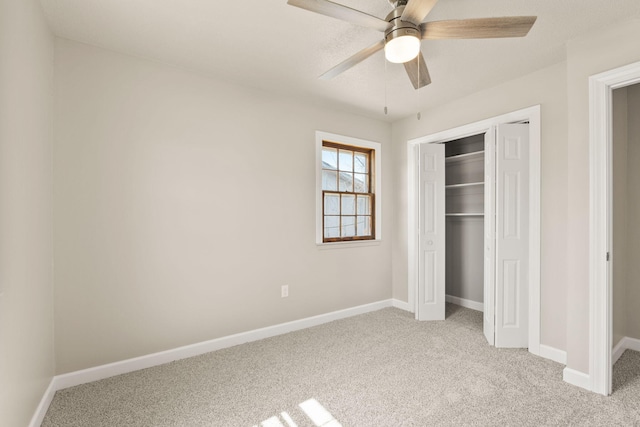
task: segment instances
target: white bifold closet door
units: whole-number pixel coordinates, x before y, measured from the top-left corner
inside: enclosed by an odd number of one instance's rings
[[[445,254],[446,250],[445,221],[445,155],[444,146],[440,144],[421,144],[420,149],[420,179],[419,232],[419,282],[417,312],[419,320],[445,320]]]
[[[485,134],[484,267],[484,300],[483,331],[489,343],[498,347],[528,347],[528,210],[529,188],[528,170],[529,132],[527,124],[504,124],[491,129]],[[444,146],[440,144],[421,144],[420,149],[419,282],[417,312],[419,320],[443,320],[445,316],[445,258],[446,246],[445,223],[445,173]]]
[[[521,348],[528,347],[528,287],[529,267],[528,263],[529,231],[529,124],[504,124],[497,127],[496,137],[495,216],[495,346]]]

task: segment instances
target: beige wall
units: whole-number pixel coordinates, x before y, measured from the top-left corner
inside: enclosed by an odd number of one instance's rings
[[[640,37],[640,20],[633,19],[610,28],[594,32],[587,36],[570,42],[567,47],[568,119],[569,151],[568,212],[570,220],[567,235],[569,244],[568,263],[567,345],[567,367],[585,373],[589,373],[589,124],[589,76],[623,66],[640,60],[640,52],[637,41]]]
[[[628,88],[628,148],[627,169],[628,173],[627,200],[627,218],[628,222],[627,233],[627,278],[626,301],[626,336],[636,339],[640,339],[640,224],[638,220],[640,216],[640,169],[637,165],[640,165],[640,83]]]
[[[445,105],[423,112],[420,122],[413,116],[393,124],[393,136],[394,186],[399,190],[393,193],[396,209],[393,254],[393,296],[403,301],[407,300],[407,142],[411,139],[486,119],[534,105],[541,104],[542,139],[541,156],[541,261],[542,265],[541,280],[541,302],[543,313],[541,321],[541,343],[560,349],[565,349],[565,323],[567,270],[566,265],[566,250],[567,244],[565,230],[567,226],[567,144],[566,64],[561,63]]]
[[[59,39],[56,46],[55,208],[55,272],[56,368],[58,374],[181,346],[249,330],[390,298],[392,215],[390,124],[290,101],[269,93],[248,89],[169,66]],[[383,242],[379,245],[320,250],[315,243],[315,129],[381,142],[383,154]],[[289,285],[289,298],[280,299],[280,286]]]
[[[39,2],[35,0],[0,1],[0,344],[0,426],[24,426],[28,424],[54,373],[53,328],[52,233],[51,145],[51,115],[53,83],[53,39],[44,20]]]
[[[628,151],[627,88],[621,88],[613,91],[612,103],[613,107],[613,223],[612,273],[613,277],[613,323],[612,327],[613,333],[612,344],[614,348],[622,338],[626,336],[626,311],[627,267],[628,250],[627,227],[627,192],[628,172],[627,167]]]

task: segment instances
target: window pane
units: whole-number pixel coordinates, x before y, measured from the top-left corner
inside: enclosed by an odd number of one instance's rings
[[[371,213],[371,196],[359,196],[361,195],[357,196],[357,214],[360,215],[370,215]]]
[[[356,209],[355,202],[355,196],[353,195],[342,195],[342,212],[341,210],[342,215],[354,215],[356,214],[355,207]]]
[[[367,240],[375,238],[373,232],[375,216],[373,174],[375,168],[371,163],[375,154],[375,149],[362,148],[337,142],[323,141],[320,153],[321,159],[321,164],[322,230],[324,241],[351,241],[357,239]]]
[[[337,180],[338,172],[333,171],[322,170],[322,190],[335,191],[337,190]]]
[[[324,216],[324,238],[331,238],[340,237],[340,216]]]
[[[368,173],[368,155],[364,153],[355,152],[354,155],[354,172],[361,173]]]
[[[371,217],[369,216],[358,216],[357,219],[357,236],[370,236],[371,234]]]
[[[337,194],[325,194],[324,203],[324,215],[340,215],[340,196]]]
[[[353,192],[353,175],[352,173],[340,172],[339,183],[339,191]]]
[[[356,235],[355,216],[342,216],[342,237],[352,237]]]
[[[339,150],[339,171],[353,172],[353,151],[345,150]]]
[[[361,193],[367,193],[368,191],[368,175],[364,174],[360,174],[356,173],[355,175],[354,173],[354,192]]]
[[[322,147],[322,169],[328,169],[337,170],[337,149],[328,147]]]

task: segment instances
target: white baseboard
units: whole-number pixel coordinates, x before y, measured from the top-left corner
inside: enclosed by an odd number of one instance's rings
[[[478,311],[483,312],[484,307],[483,303],[474,301],[453,296],[447,294],[445,297],[446,302],[452,303],[460,306]]]
[[[56,390],[62,389],[90,382],[167,363],[178,360],[196,356],[218,350],[283,334],[319,325],[333,321],[375,311],[392,306],[392,300],[385,300],[368,304],[293,321],[193,344],[169,350],[121,361],[61,375],[55,377]]]
[[[627,347],[627,349],[640,352],[640,340],[634,338],[626,337]]]
[[[565,367],[563,371],[563,380],[568,383],[581,388],[591,391],[590,380],[590,375]]]
[[[410,312],[414,312],[410,307],[408,303],[408,302],[401,301],[396,299],[392,299],[392,306],[399,309]]]
[[[615,364],[620,357],[621,357],[625,350],[630,349],[628,350],[640,351],[640,340],[633,338],[627,337],[623,337],[617,345],[613,348],[612,353],[612,364]]]
[[[590,376],[584,373],[567,368],[563,369],[563,380],[568,383],[591,391]],[[611,355],[612,365],[616,362],[627,349],[636,351],[640,351],[640,340],[628,337],[624,337],[620,341],[614,348]]]
[[[55,386],[55,376],[49,384],[29,424],[29,427],[40,427],[43,421],[47,411],[52,401],[56,391]]]
[[[566,365],[567,357],[566,352],[546,345],[541,344],[539,347],[539,351],[538,356],[554,361],[561,364]]]
[[[627,348],[625,344],[626,337],[623,337],[613,349],[612,352],[611,356],[612,364],[615,364],[622,355]]]
[[[395,300],[389,299],[337,311],[241,333],[147,355],[95,367],[55,376],[52,380],[32,418],[30,427],[40,426],[56,391],[75,386],[143,369],[152,367],[230,347],[279,335],[370,312],[398,305],[407,304]]]

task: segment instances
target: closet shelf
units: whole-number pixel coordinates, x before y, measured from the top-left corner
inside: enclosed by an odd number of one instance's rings
[[[471,217],[484,216],[484,213],[446,213],[445,216],[454,217]]]
[[[465,183],[455,184],[445,185],[445,188],[448,189],[464,188],[471,187],[480,186],[484,186],[484,182],[471,182],[469,183]]]
[[[482,151],[478,151],[469,153],[467,153],[445,157],[446,164],[447,163],[451,163],[463,161],[468,160],[477,160],[481,159],[484,155],[485,151],[483,149]]]

